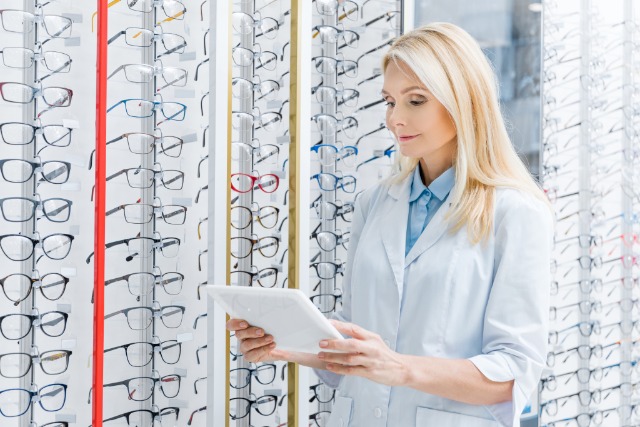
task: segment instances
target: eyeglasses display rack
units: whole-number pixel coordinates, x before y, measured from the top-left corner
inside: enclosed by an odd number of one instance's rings
[[[639,312],[638,307],[638,194],[638,154],[640,146],[640,115],[637,108],[638,82],[638,26],[640,11],[634,1],[620,0],[603,5],[589,0],[544,1],[543,37],[543,143],[541,180],[556,213],[556,229],[552,270],[549,352],[539,391],[539,426],[580,425],[628,426],[640,423],[637,386],[639,378],[638,363]]]
[[[384,105],[380,92],[382,88],[381,58],[385,50],[402,31],[403,1],[371,1],[362,2],[338,2],[316,1],[313,9],[311,99],[312,106],[311,147],[311,196],[310,275],[311,300],[327,316],[341,307],[342,298],[341,283],[344,271],[349,239],[349,230],[355,198],[362,191],[390,174],[394,149],[394,139],[386,129]],[[309,396],[309,425],[324,426],[331,412],[336,392],[311,373]]]
[[[109,2],[107,78],[107,104],[105,245],[104,336],[103,424],[110,425],[208,425],[213,377],[225,376],[226,423],[233,425],[294,425],[301,416],[320,426],[334,394],[306,371],[281,362],[246,364],[232,336],[225,347],[210,337],[211,313],[205,289],[223,274],[233,286],[300,287],[326,315],[339,307],[339,278],[348,243],[348,222],[357,181],[374,183],[390,171],[393,140],[385,133],[376,95],[364,103],[359,93],[376,93],[382,81],[378,64],[383,50],[400,31],[401,5],[398,1],[343,2],[322,0],[303,5],[296,1],[238,0],[227,5],[225,17],[215,12],[226,8],[210,1],[192,5],[179,0]],[[10,0],[0,14],[2,22],[0,101],[0,215],[1,281],[5,298],[1,300],[0,330],[7,345],[0,355],[0,414],[2,425],[62,427],[91,424],[92,321],[94,249],[94,210],[95,130],[96,4],[56,0],[45,2]],[[228,366],[208,363],[221,352],[228,352]],[[228,80],[220,68],[222,51],[228,52]],[[228,22],[227,36],[217,34],[221,18]],[[367,129],[367,114],[375,114],[376,125]],[[219,199],[227,198],[225,216],[219,212]],[[229,168],[222,167],[221,155],[229,151]],[[220,266],[220,247],[225,246],[226,265]],[[375,72],[370,75],[356,74],[361,67]],[[228,108],[220,107],[228,90]]]
[[[76,420],[68,405],[70,397],[77,396],[82,384],[70,378],[68,367],[78,356],[73,337],[77,330],[77,315],[82,314],[69,304],[71,290],[77,285],[73,258],[79,246],[72,214],[78,210],[75,181],[79,176],[77,159],[72,156],[72,134],[80,126],[74,115],[79,103],[72,101],[75,87],[65,78],[71,71],[72,58],[78,51],[69,47],[77,34],[71,14],[51,2],[14,1],[5,3],[0,11],[1,34],[0,51],[0,198],[0,283],[2,289],[0,324],[2,346],[0,352],[0,414],[3,426],[62,426],[59,422]]]

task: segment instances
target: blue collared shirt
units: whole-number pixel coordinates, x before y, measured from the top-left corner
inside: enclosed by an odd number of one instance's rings
[[[419,164],[414,170],[409,199],[410,205],[406,239],[405,256],[407,255],[426,227],[450,192],[455,182],[455,173],[453,167],[449,168],[438,177],[426,188],[421,178],[420,168]]]

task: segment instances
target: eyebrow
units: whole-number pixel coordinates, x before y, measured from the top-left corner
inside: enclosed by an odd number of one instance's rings
[[[419,86],[413,86],[406,88],[401,91],[401,94],[404,94],[410,91],[415,90],[428,91],[424,88]],[[385,95],[389,95],[390,94],[383,89],[381,90],[381,94]]]

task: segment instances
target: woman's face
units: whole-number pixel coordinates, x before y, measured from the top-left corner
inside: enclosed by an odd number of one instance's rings
[[[384,82],[382,95],[387,104],[386,119],[386,125],[394,134],[398,142],[400,152],[407,157],[424,159],[429,163],[434,161],[452,164],[456,141],[456,130],[453,122],[444,106],[425,88],[420,84],[418,79],[406,65],[397,65],[391,61],[384,72]]]

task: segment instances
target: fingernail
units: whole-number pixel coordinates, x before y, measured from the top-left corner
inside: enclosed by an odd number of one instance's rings
[[[244,328],[248,327],[248,323],[244,322],[241,322],[240,325],[243,329]]]
[[[261,336],[265,333],[261,330],[259,329],[257,331],[256,329],[256,334],[257,336]]]
[[[273,341],[273,337],[272,336],[268,336],[267,338],[266,336],[266,342],[270,342]]]
[[[271,343],[269,346],[270,349],[272,349],[276,347],[276,344],[275,343]]]
[[[333,369],[333,365],[329,363],[327,363],[326,366],[327,369],[331,370]]]
[[[325,340],[321,341],[320,340],[319,346],[323,348],[327,347],[328,346],[328,342]]]

